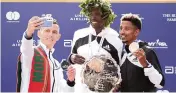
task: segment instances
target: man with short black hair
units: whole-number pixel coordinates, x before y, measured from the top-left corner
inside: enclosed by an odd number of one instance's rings
[[[142,28],[142,22],[138,15],[129,13],[131,14],[126,14],[121,17],[120,28],[120,36],[122,41],[125,45],[125,48],[123,52],[122,53],[122,61],[120,64],[122,80],[121,87],[121,91],[124,92],[152,92],[156,91],[157,88],[163,88],[165,82],[163,73],[159,63],[159,61],[156,54],[152,49],[148,47],[147,43],[143,42],[138,42],[134,43],[138,36]],[[139,48],[137,47],[138,45],[139,47]]]

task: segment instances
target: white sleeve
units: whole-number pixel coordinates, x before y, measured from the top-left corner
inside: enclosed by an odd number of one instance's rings
[[[154,84],[156,85],[154,86],[160,89],[164,87],[160,85],[161,82],[163,78],[161,74],[152,66],[149,68],[144,68],[144,72],[145,76],[148,76],[149,80]]]
[[[79,35],[77,34],[80,32],[76,31],[75,32],[73,36],[72,46],[71,49],[71,54],[73,51],[73,49],[77,40],[79,39]],[[74,51],[75,51],[75,50],[74,49]]]
[[[121,63],[121,57],[123,48],[123,44],[121,40],[117,37],[116,38],[117,41],[115,42],[117,42],[115,47],[117,47],[119,59]]]
[[[60,86],[60,91],[57,92],[61,93],[60,92],[66,93],[64,92],[74,92],[74,87],[71,87],[67,85],[67,81],[64,79],[63,78],[60,82],[61,88]]]
[[[66,93],[71,92],[69,93],[74,92],[74,87],[71,87],[67,85],[67,81],[65,80],[62,72],[64,71],[61,69],[59,69],[61,73],[59,73],[60,77],[60,79],[58,83],[57,82],[58,86],[57,84],[58,88],[58,93]]]
[[[78,88],[75,88],[75,93],[94,93],[94,92],[90,90],[86,84],[81,83],[81,84],[74,86]]]
[[[71,52],[76,42],[76,31],[73,36],[73,38],[71,50]]]
[[[71,53],[74,51],[74,52],[77,51],[72,49],[74,48],[76,41],[80,38],[82,38],[90,34],[89,29],[90,28],[84,28],[82,29],[78,29],[78,30],[74,32],[72,44]]]
[[[120,61],[121,61],[121,56],[123,48],[123,44],[121,38],[120,40],[118,31],[115,30],[111,28],[113,32],[113,34],[111,38],[111,39],[110,43],[111,41],[114,46],[118,51],[118,53]]]
[[[22,64],[25,64],[25,68],[26,67],[30,66],[32,62],[32,58],[34,54],[33,43],[33,39],[29,40],[28,41],[25,37],[25,33],[24,33],[22,38],[20,50],[22,54],[22,56],[21,60]]]
[[[123,44],[119,37],[118,33],[116,33],[112,35],[107,36],[109,37],[105,39],[109,40],[107,41],[109,42],[115,47],[118,52],[119,60],[120,62],[121,60],[121,56],[123,48]]]

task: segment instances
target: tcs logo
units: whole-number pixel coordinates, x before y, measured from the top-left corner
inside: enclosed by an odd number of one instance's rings
[[[13,21],[18,20],[19,20],[20,16],[19,12],[15,11],[14,12],[10,11],[6,13],[6,18],[9,20],[13,20],[11,21],[15,20]]]

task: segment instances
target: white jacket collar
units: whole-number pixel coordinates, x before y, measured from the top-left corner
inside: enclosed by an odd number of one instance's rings
[[[46,46],[47,45],[44,45],[40,40],[40,43],[39,43],[47,54],[50,52],[48,51],[51,51],[51,54],[53,54],[55,50],[53,47],[51,50],[49,50]]]
[[[90,25],[89,28],[91,29],[90,32],[92,34],[96,36],[100,36],[104,36],[107,32],[108,31],[108,27],[106,27],[97,35],[96,34],[96,32],[94,28]]]

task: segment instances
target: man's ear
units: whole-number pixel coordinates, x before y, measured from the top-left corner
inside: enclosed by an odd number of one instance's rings
[[[57,42],[60,38],[61,36],[60,32],[57,36]]]
[[[140,31],[139,29],[136,29],[135,34],[136,37],[139,35]]]

